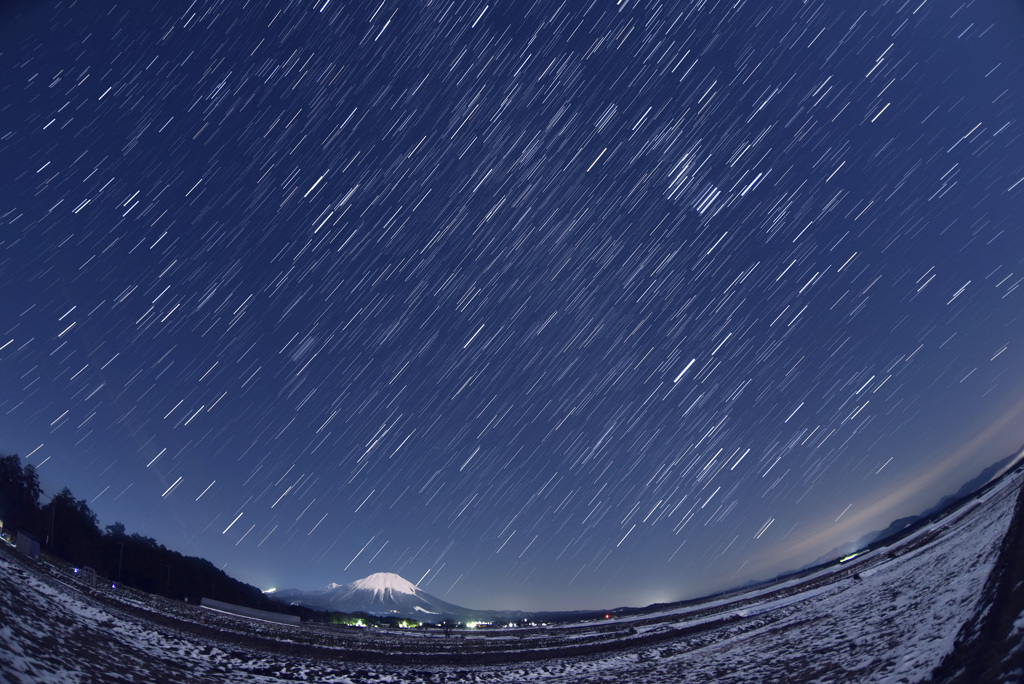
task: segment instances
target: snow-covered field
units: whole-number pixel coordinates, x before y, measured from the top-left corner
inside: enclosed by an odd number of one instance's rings
[[[584,682],[607,681],[654,682],[925,682],[952,649],[960,627],[983,609],[982,593],[1014,513],[1022,476],[1018,471],[950,515],[904,539],[847,563],[744,593],[667,610],[589,624],[491,632],[468,631],[446,639],[437,633],[360,630],[314,625],[288,626],[239,618],[131,591],[90,589],[57,568],[27,561],[11,552],[0,553],[0,681],[9,682],[267,682],[290,681],[343,682]]]

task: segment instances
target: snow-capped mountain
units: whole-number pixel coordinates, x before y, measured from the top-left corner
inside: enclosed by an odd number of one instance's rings
[[[294,604],[320,609],[349,613],[363,612],[375,615],[388,615],[424,621],[441,621],[447,619],[463,620],[481,611],[474,611],[445,602],[425,592],[411,582],[394,573],[381,572],[347,584],[330,584],[325,589],[317,591],[286,590],[274,592],[274,598]]]
[[[36,562],[0,544],[0,681],[248,681],[255,676],[265,682],[351,680],[516,683],[524,681],[556,681],[567,684],[607,681],[671,684],[682,681],[763,682],[769,681],[930,682],[949,684],[1022,681],[1024,649],[1024,464],[924,526],[844,563],[834,562],[755,587],[697,600],[565,621],[539,629],[474,631],[472,638],[441,641],[437,630],[391,630],[369,634],[267,622],[152,596],[130,589],[96,589],[61,565]],[[424,592],[393,574],[310,593],[325,596],[354,587],[376,601],[422,599]]]

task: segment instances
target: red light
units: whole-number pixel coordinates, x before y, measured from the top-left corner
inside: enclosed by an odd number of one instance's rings
[[[606,614],[605,617],[606,619],[610,619],[610,614]]]

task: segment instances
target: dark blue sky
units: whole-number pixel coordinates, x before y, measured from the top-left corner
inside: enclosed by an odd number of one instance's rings
[[[1024,9],[1019,2],[635,2],[195,2],[21,3],[0,9],[0,447],[36,465],[49,492],[66,484],[99,514],[259,586],[313,587],[392,570],[450,602],[481,608],[578,608],[647,603],[697,595],[794,568],[901,515],[921,511],[1024,441],[1024,236],[1020,224],[1024,199]]]

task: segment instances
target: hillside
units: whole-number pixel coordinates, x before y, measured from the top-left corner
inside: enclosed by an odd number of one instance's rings
[[[449,639],[437,630],[365,630],[308,624],[292,627],[234,617],[137,592],[90,588],[56,568],[29,562],[9,549],[0,556],[0,652],[0,679],[12,682],[65,680],[274,682],[283,681],[382,682],[522,681],[583,682],[599,679],[641,682],[880,681],[1011,681],[1024,639],[1021,629],[1024,516],[1020,506],[1021,473],[1019,468],[934,521],[849,563],[828,566],[749,591],[668,608],[567,625],[500,630],[466,630]]]

